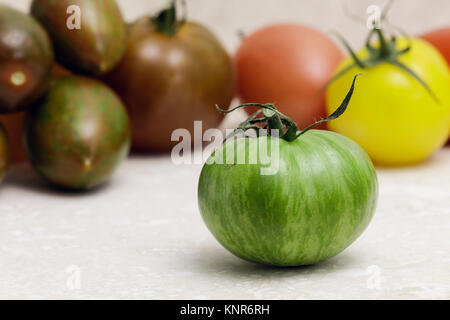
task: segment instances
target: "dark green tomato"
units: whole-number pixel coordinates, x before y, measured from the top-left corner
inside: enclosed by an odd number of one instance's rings
[[[117,68],[106,79],[121,97],[129,111],[133,129],[133,149],[142,152],[167,152],[178,142],[171,142],[171,135],[174,130],[180,128],[188,129],[193,134],[194,120],[202,120],[203,130],[219,126],[223,116],[215,110],[216,103],[224,108],[228,107],[235,92],[234,74],[230,57],[215,36],[203,26],[193,23],[185,23],[172,35],[161,32],[147,17],[132,25],[129,34],[129,46],[124,58]]]
[[[27,108],[36,100],[41,97],[47,88],[49,83],[53,64],[53,51],[50,40],[46,32],[36,20],[27,15],[3,5],[0,5],[0,113],[8,113],[17,112]]]
[[[98,81],[83,77],[67,76],[54,81],[44,100],[30,111],[25,124],[25,141],[28,157],[35,170],[45,179],[56,186],[71,189],[85,189],[97,186],[105,181],[113,172],[121,161],[128,155],[130,143],[130,131],[128,115],[120,99],[106,86]]]
[[[112,69],[121,59],[126,49],[126,26],[119,8],[114,0],[33,0],[31,7],[31,14],[43,24],[51,36],[55,49],[57,60],[68,69],[92,75],[100,75]],[[68,23],[72,27],[74,20],[70,19],[75,13],[67,13],[68,7],[74,5],[80,7],[81,19],[80,29],[68,29]]]
[[[250,261],[277,266],[295,266],[312,264],[337,255],[358,238],[368,225],[374,213],[377,199],[378,187],[376,174],[370,158],[357,144],[345,137],[332,132],[316,130],[311,130],[290,143],[278,138],[266,137],[234,140],[220,149],[208,160],[217,163],[205,164],[200,177],[198,192],[199,209],[208,228],[222,245],[237,256]],[[260,155],[271,155],[271,163],[255,154],[258,149]],[[227,148],[236,148],[235,153],[226,152]],[[275,138],[280,145],[271,145]]]
[[[9,149],[7,137],[6,132],[3,128],[1,124],[0,127],[0,183],[3,179],[9,163]]]

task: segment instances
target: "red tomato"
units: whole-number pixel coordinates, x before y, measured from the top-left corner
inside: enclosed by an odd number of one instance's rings
[[[280,24],[264,28],[245,38],[242,43],[235,57],[235,61],[237,68],[239,96],[243,103],[253,102],[274,103],[280,111],[288,115],[303,128],[326,115],[324,94],[321,90],[332,75],[339,62],[343,59],[344,55],[330,38],[318,31],[309,27],[295,24]]]
[[[439,50],[446,60],[449,65],[450,65],[450,27],[446,27],[448,28],[444,28],[433,31],[425,34],[420,37],[424,39],[429,42]]]
[[[447,28],[442,28],[425,34],[420,37],[422,38],[430,43],[439,50],[446,60],[450,67],[450,27],[445,27]],[[447,144],[450,145],[450,139]]]

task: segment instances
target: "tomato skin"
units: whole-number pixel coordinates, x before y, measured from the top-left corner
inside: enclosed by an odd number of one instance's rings
[[[10,151],[10,164],[12,165],[21,163],[27,161],[26,153],[23,144],[23,134],[24,124],[27,112],[28,111],[17,112],[19,113],[7,114],[0,114],[0,122],[3,126],[6,132],[8,139]],[[53,80],[72,74],[68,70],[59,65],[60,64],[55,63],[53,67],[52,74],[52,78]]]
[[[237,256],[246,260],[274,266],[296,266],[313,264],[336,255],[356,240],[368,225],[375,211],[378,192],[377,178],[373,165],[366,153],[353,141],[334,132],[319,130],[311,130],[296,140],[288,142],[277,138],[267,137],[233,140],[214,153],[202,169],[198,189],[199,208],[204,221],[211,232],[224,247]],[[259,149],[262,154],[272,155],[275,153],[266,153],[273,139],[279,140],[279,169],[268,175],[261,175],[261,168],[267,168],[268,164],[260,159],[254,164],[241,164],[238,159],[243,155],[248,159],[254,157],[251,152]],[[231,156],[226,153],[227,146],[236,150]]]
[[[337,65],[344,57],[341,51],[327,36],[316,30],[305,26],[294,24],[280,24],[266,27],[250,35],[244,39],[235,56],[235,61],[238,78],[238,94],[243,103],[259,102],[266,103],[274,103],[281,112],[287,114],[302,128],[322,118],[326,115],[324,92],[320,91],[331,77]]]
[[[53,80],[67,76],[72,74],[70,71],[59,64],[57,63],[55,63],[53,67],[52,74],[52,78]]]
[[[395,66],[385,63],[369,69],[361,69],[356,66],[329,86],[327,92],[327,105],[329,115],[333,112],[347,90],[347,86],[356,73],[363,73],[354,93],[350,106],[343,116],[329,123],[331,129],[349,137],[361,145],[376,164],[390,166],[396,166],[413,164],[424,160],[443,145],[448,138],[450,125],[450,75],[448,67],[445,61],[436,49],[421,39],[411,39],[411,51],[401,56],[399,60],[411,69],[425,81],[440,101],[439,105],[424,88],[417,81],[402,70]],[[352,62],[351,58],[347,58],[338,68],[337,72]],[[403,48],[407,46],[407,40],[399,39],[398,47]],[[368,54],[365,49],[358,53],[359,57],[364,57]]]
[[[106,79],[124,101],[130,115],[133,131],[133,150],[140,152],[168,152],[177,142],[171,141],[171,135],[174,130],[180,128],[188,129],[192,134],[194,121],[202,120],[203,131],[218,126],[224,117],[215,108],[216,104],[224,108],[228,107],[235,93],[234,71],[230,57],[215,36],[206,28],[198,24],[187,22],[172,37],[160,32],[151,23],[148,18],[143,18],[134,24],[129,31],[129,48],[122,62]]]

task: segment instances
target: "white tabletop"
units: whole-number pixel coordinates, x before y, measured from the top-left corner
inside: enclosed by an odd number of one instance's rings
[[[253,299],[365,298],[450,298],[450,151],[448,147],[422,165],[408,168],[379,170],[380,194],[378,209],[372,223],[360,239],[337,257],[312,267],[284,269],[269,268],[245,262],[233,256],[219,245],[204,226],[197,207],[196,192],[200,166],[174,166],[169,157],[132,157],[122,165],[110,184],[91,194],[66,194],[49,189],[25,166],[13,168],[0,190],[0,298],[96,298],[195,299],[199,298],[232,299],[238,298]]]

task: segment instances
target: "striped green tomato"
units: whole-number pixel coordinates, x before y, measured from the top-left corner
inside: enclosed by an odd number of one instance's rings
[[[375,211],[378,189],[376,173],[369,157],[355,142],[334,132],[315,130],[310,131],[287,140],[276,137],[243,138],[230,141],[212,155],[202,169],[198,189],[198,200],[200,212],[207,226],[215,237],[224,247],[237,256],[249,261],[276,266],[291,266],[310,265],[337,255],[356,240],[367,227]],[[269,155],[273,163],[269,164],[261,155]],[[272,171],[264,171],[268,166],[272,167]]]

